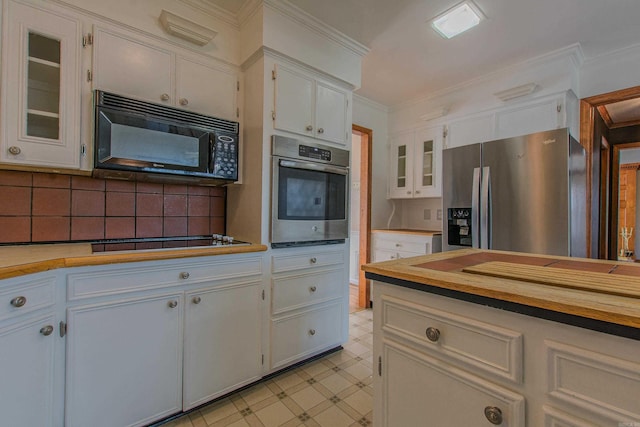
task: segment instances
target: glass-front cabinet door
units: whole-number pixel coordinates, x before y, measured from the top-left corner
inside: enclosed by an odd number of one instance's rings
[[[440,127],[432,128],[422,129],[416,130],[415,151],[414,197],[441,197],[441,175],[442,133]]]
[[[389,194],[389,198],[410,198],[414,197],[414,177],[413,179],[414,169],[413,165],[414,159],[414,132],[408,132],[394,136],[392,139],[391,148],[391,160]]]
[[[50,167],[80,168],[80,63],[82,28],[81,21],[47,10],[7,0],[3,13],[3,38],[2,121],[5,125],[2,135],[2,148],[0,160],[5,163]]]

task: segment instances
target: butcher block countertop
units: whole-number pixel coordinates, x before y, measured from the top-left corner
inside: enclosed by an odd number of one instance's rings
[[[408,229],[377,229],[373,230],[370,230],[374,233],[392,233],[411,234],[431,236],[435,235],[439,235],[443,232],[439,231],[424,230]]]
[[[534,315],[542,313],[541,317],[607,332],[609,328],[625,330],[622,334],[640,340],[640,266],[632,263],[473,249],[454,251],[369,264],[362,266],[368,278],[428,292],[437,293],[509,310]]]
[[[257,244],[230,246],[197,246],[186,248],[99,252],[93,253],[90,243],[59,243],[55,244],[31,245],[0,246],[0,279],[8,278],[60,268],[133,262],[173,259],[193,257],[248,253],[266,251],[266,246]]]

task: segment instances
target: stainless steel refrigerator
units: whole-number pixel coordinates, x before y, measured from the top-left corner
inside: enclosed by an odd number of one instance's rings
[[[586,159],[584,150],[578,142],[569,135],[567,128],[443,150],[443,251],[470,247],[555,255],[586,257]]]

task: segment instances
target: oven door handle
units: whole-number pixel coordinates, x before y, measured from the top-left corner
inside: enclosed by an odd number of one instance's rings
[[[328,165],[321,164],[317,164],[306,162],[301,162],[290,160],[280,160],[279,164],[281,167],[285,167],[297,169],[325,172],[333,173],[343,175],[348,175],[348,168],[337,167]]]

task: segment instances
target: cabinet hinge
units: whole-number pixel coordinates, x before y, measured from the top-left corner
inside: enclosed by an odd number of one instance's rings
[[[85,47],[93,44],[93,37],[91,33],[88,33],[88,34],[82,37],[82,46]]]
[[[382,376],[382,363],[381,356],[379,356],[378,361],[378,372],[379,376]]]
[[[81,144],[81,150],[80,148],[81,153],[81,156],[83,156],[83,158],[86,154],[86,144]]]
[[[275,120],[276,118],[276,114],[274,110],[272,110],[272,120]]]
[[[262,300],[265,300],[265,290],[262,290],[261,294]]]
[[[236,117],[239,118],[239,108],[237,108],[236,111]]]
[[[559,103],[557,105],[557,111],[559,114],[562,110],[562,105],[563,104]]]
[[[277,76],[276,70],[274,70],[276,69],[272,70],[272,80],[276,80]]]
[[[237,81],[237,91],[240,91],[240,83],[241,82]]]
[[[91,70],[87,70],[87,81],[90,82],[92,81],[92,74]]]
[[[264,365],[264,354],[262,354],[261,357],[261,364]]]
[[[445,124],[445,126],[443,126],[443,130],[442,134],[443,138],[447,138],[448,134],[448,128]]]
[[[60,337],[64,337],[67,333],[67,325],[64,321],[60,321],[59,326],[59,331]]]

